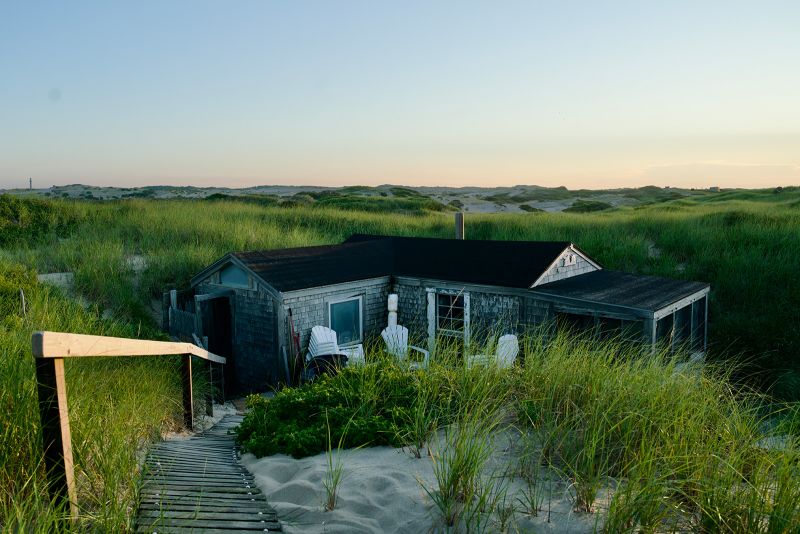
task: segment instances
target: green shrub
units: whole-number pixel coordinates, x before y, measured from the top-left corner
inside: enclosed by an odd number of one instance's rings
[[[398,437],[404,433],[400,427],[408,424],[413,401],[416,397],[414,372],[388,364],[379,366],[347,367],[333,377],[325,375],[313,382],[296,388],[285,388],[270,399],[255,394],[248,399],[251,410],[237,430],[237,438],[245,450],[259,457],[284,452],[298,458],[323,452],[328,442],[328,424],[332,441],[342,440],[342,448],[348,448],[366,445],[402,445]]]
[[[563,212],[570,213],[587,213],[607,210],[613,208],[613,205],[601,201],[577,199],[569,207],[564,209]]]
[[[518,206],[522,211],[529,212],[543,212],[544,210],[537,208],[534,207],[527,204],[522,204]]]

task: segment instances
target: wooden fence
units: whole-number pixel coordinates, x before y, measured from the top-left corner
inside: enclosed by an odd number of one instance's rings
[[[32,350],[35,360],[45,465],[50,484],[49,488],[55,498],[68,499],[73,518],[77,515],[77,503],[70,431],[67,406],[67,392],[64,371],[64,359],[74,357],[162,356],[167,355],[182,355],[182,371],[184,424],[191,430],[193,425],[192,355],[210,362],[224,364],[227,360],[191,343],[153,341],[53,332],[35,332],[32,337]]]
[[[189,339],[196,329],[196,314],[171,307],[168,310],[169,321],[168,326],[170,335],[182,339]]]

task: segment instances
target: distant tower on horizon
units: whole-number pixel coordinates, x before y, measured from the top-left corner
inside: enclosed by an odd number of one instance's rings
[[[29,190],[32,190],[32,179],[33,178],[29,177]]]

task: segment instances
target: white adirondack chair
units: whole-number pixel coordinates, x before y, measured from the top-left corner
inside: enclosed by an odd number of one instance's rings
[[[366,361],[365,359],[365,355],[362,344],[357,344],[357,345],[346,347],[340,347],[340,353],[344,354],[348,357],[347,364],[348,366],[353,365],[365,365]]]
[[[365,363],[365,356],[362,344],[344,347],[339,347],[336,332],[327,327],[321,326],[314,326],[311,331],[308,353],[306,359],[308,362],[314,357],[331,354],[342,354],[348,357],[348,365],[359,365]]]
[[[413,368],[427,367],[429,360],[429,351],[415,346],[410,346],[408,342],[409,331],[406,327],[399,325],[395,325],[386,327],[381,333],[381,337],[385,340],[387,353],[395,357],[400,361],[405,361],[409,358],[409,354],[411,350],[418,352],[422,355],[422,362],[411,362],[410,366]]]
[[[513,366],[519,352],[519,343],[517,337],[511,334],[500,336],[497,343],[496,354],[490,355],[475,355],[467,356],[466,361],[466,365],[470,368],[476,365],[489,365],[493,359],[498,368],[509,368]]]
[[[340,352],[338,345],[336,332],[329,328],[322,326],[314,326],[311,331],[308,349],[309,359],[322,355],[333,354],[339,354]]]

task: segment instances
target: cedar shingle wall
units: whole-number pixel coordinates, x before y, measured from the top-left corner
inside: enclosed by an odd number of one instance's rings
[[[510,333],[521,334],[530,327],[536,327],[548,321],[552,316],[549,304],[535,298],[466,289],[470,296],[470,315],[471,333],[480,340],[481,334],[499,334]],[[398,323],[408,327],[413,340],[424,345],[427,341],[427,298],[426,285],[419,285],[397,282],[394,285],[394,292],[398,294]]]
[[[551,282],[568,278],[597,270],[598,269],[579,255],[569,250],[558,258],[556,265],[546,272],[545,276],[539,281],[537,285],[542,285]],[[566,260],[570,254],[576,255],[576,262],[571,265],[566,265],[562,266],[562,260]]]
[[[521,313],[521,297],[512,296],[481,292],[470,292],[470,325],[471,335],[474,340],[480,342],[485,335],[500,335],[508,333],[520,333],[520,323],[524,318]]]
[[[374,280],[351,282],[330,286],[315,290],[307,290],[284,293],[284,306],[287,310],[292,309],[295,331],[300,333],[300,342],[304,355],[307,349],[311,328],[318,325],[328,326],[328,302],[336,301],[358,296],[363,297],[363,325],[365,338],[372,335],[379,335],[381,330],[387,325],[387,300],[389,292],[389,282],[387,278]]]
[[[394,291],[398,296],[398,324],[407,327],[409,331],[410,344],[425,347],[427,346],[427,293],[425,287],[396,283],[394,285]]]
[[[250,391],[263,391],[276,384],[280,376],[279,367],[278,348],[275,343],[275,329],[274,298],[265,291],[225,287],[233,290],[235,295],[232,299],[233,333],[232,350],[237,383],[244,389]],[[221,290],[221,286],[204,284],[197,287],[197,294],[206,294]]]

